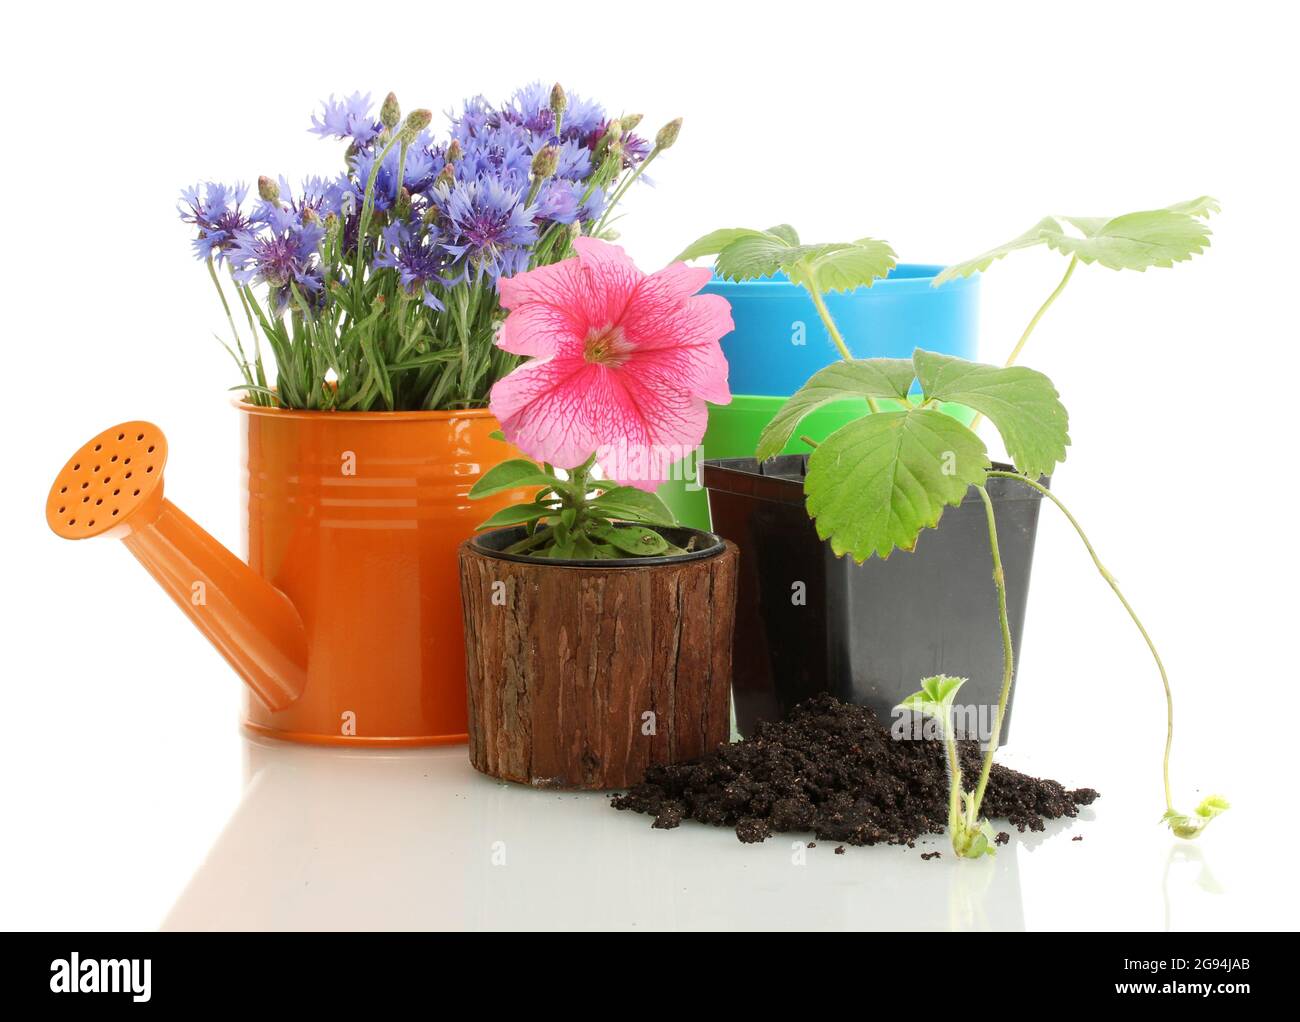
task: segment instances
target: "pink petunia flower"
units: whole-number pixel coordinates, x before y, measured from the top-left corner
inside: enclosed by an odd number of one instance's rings
[[[695,294],[710,278],[710,270],[677,263],[649,276],[641,272],[621,248],[593,238],[575,239],[577,257],[499,280],[500,302],[509,312],[497,344],[508,352],[533,357],[493,386],[489,404],[507,439],[533,458],[567,469],[583,464],[594,452],[605,477],[649,491],[667,478],[670,465],[697,447],[707,427],[706,402],[729,403],[728,367],[718,340],[733,329],[729,303],[720,296]]]

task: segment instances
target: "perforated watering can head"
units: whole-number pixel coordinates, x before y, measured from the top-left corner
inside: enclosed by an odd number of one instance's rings
[[[56,536],[76,540],[110,536],[121,540],[270,709],[279,710],[293,703],[304,690],[307,674],[307,647],[301,620],[290,600],[195,523],[163,495],[163,473],[169,448],[161,429],[149,422],[134,420],[105,429],[70,456],[51,487],[46,505],[46,521]]]
[[[84,539],[107,535],[124,535],[137,515],[141,525],[157,519],[162,497],[162,476],[167,457],[167,442],[161,430],[150,422],[131,421],[107,429],[86,443],[69,459],[54,481],[46,503],[46,520],[55,534],[66,539]]]

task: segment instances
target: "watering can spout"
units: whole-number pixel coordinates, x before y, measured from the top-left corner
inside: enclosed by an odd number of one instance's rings
[[[307,643],[301,619],[288,597],[262,578],[163,496],[162,475],[168,449],[162,431],[148,422],[134,421],[115,426],[92,439],[70,458],[51,488],[46,509],[47,521],[55,534],[71,540],[108,536],[119,538],[269,708],[277,711],[291,705],[302,693],[307,679]]]

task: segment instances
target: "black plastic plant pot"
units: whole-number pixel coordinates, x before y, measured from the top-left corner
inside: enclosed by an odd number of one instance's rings
[[[804,698],[823,691],[872,709],[887,723],[895,721],[894,709],[926,677],[941,673],[969,679],[958,696],[957,733],[964,737],[990,737],[1002,677],[1003,654],[985,508],[973,488],[960,505],[946,509],[937,528],[924,530],[914,552],[896,551],[887,559],[872,558],[859,566],[850,557],[836,558],[807,515],[803,487],[807,456],[786,454],[761,464],[751,457],[707,461],[703,471],[715,533],[739,546],[740,556],[733,659],[733,685],[738,728],[747,735],[759,721],[779,719]],[[1014,480],[995,478],[986,486],[995,507],[1013,647],[1020,650],[1041,495]],[[1009,703],[1001,738],[1006,741],[1011,708]]]

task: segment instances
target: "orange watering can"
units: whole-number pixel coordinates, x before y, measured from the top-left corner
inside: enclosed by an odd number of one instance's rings
[[[247,560],[233,555],[163,495],[167,443],[159,427],[138,420],[100,432],[69,459],[50,490],[45,514],[53,532],[66,539],[119,538],[248,684],[244,724],[256,733],[303,742],[387,746],[440,744],[465,740],[467,706],[456,550],[478,523],[502,507],[532,499],[528,490],[470,502],[467,491],[485,470],[519,452],[489,436],[499,425],[486,410],[447,412],[310,412],[240,405],[246,471],[242,493]]]

